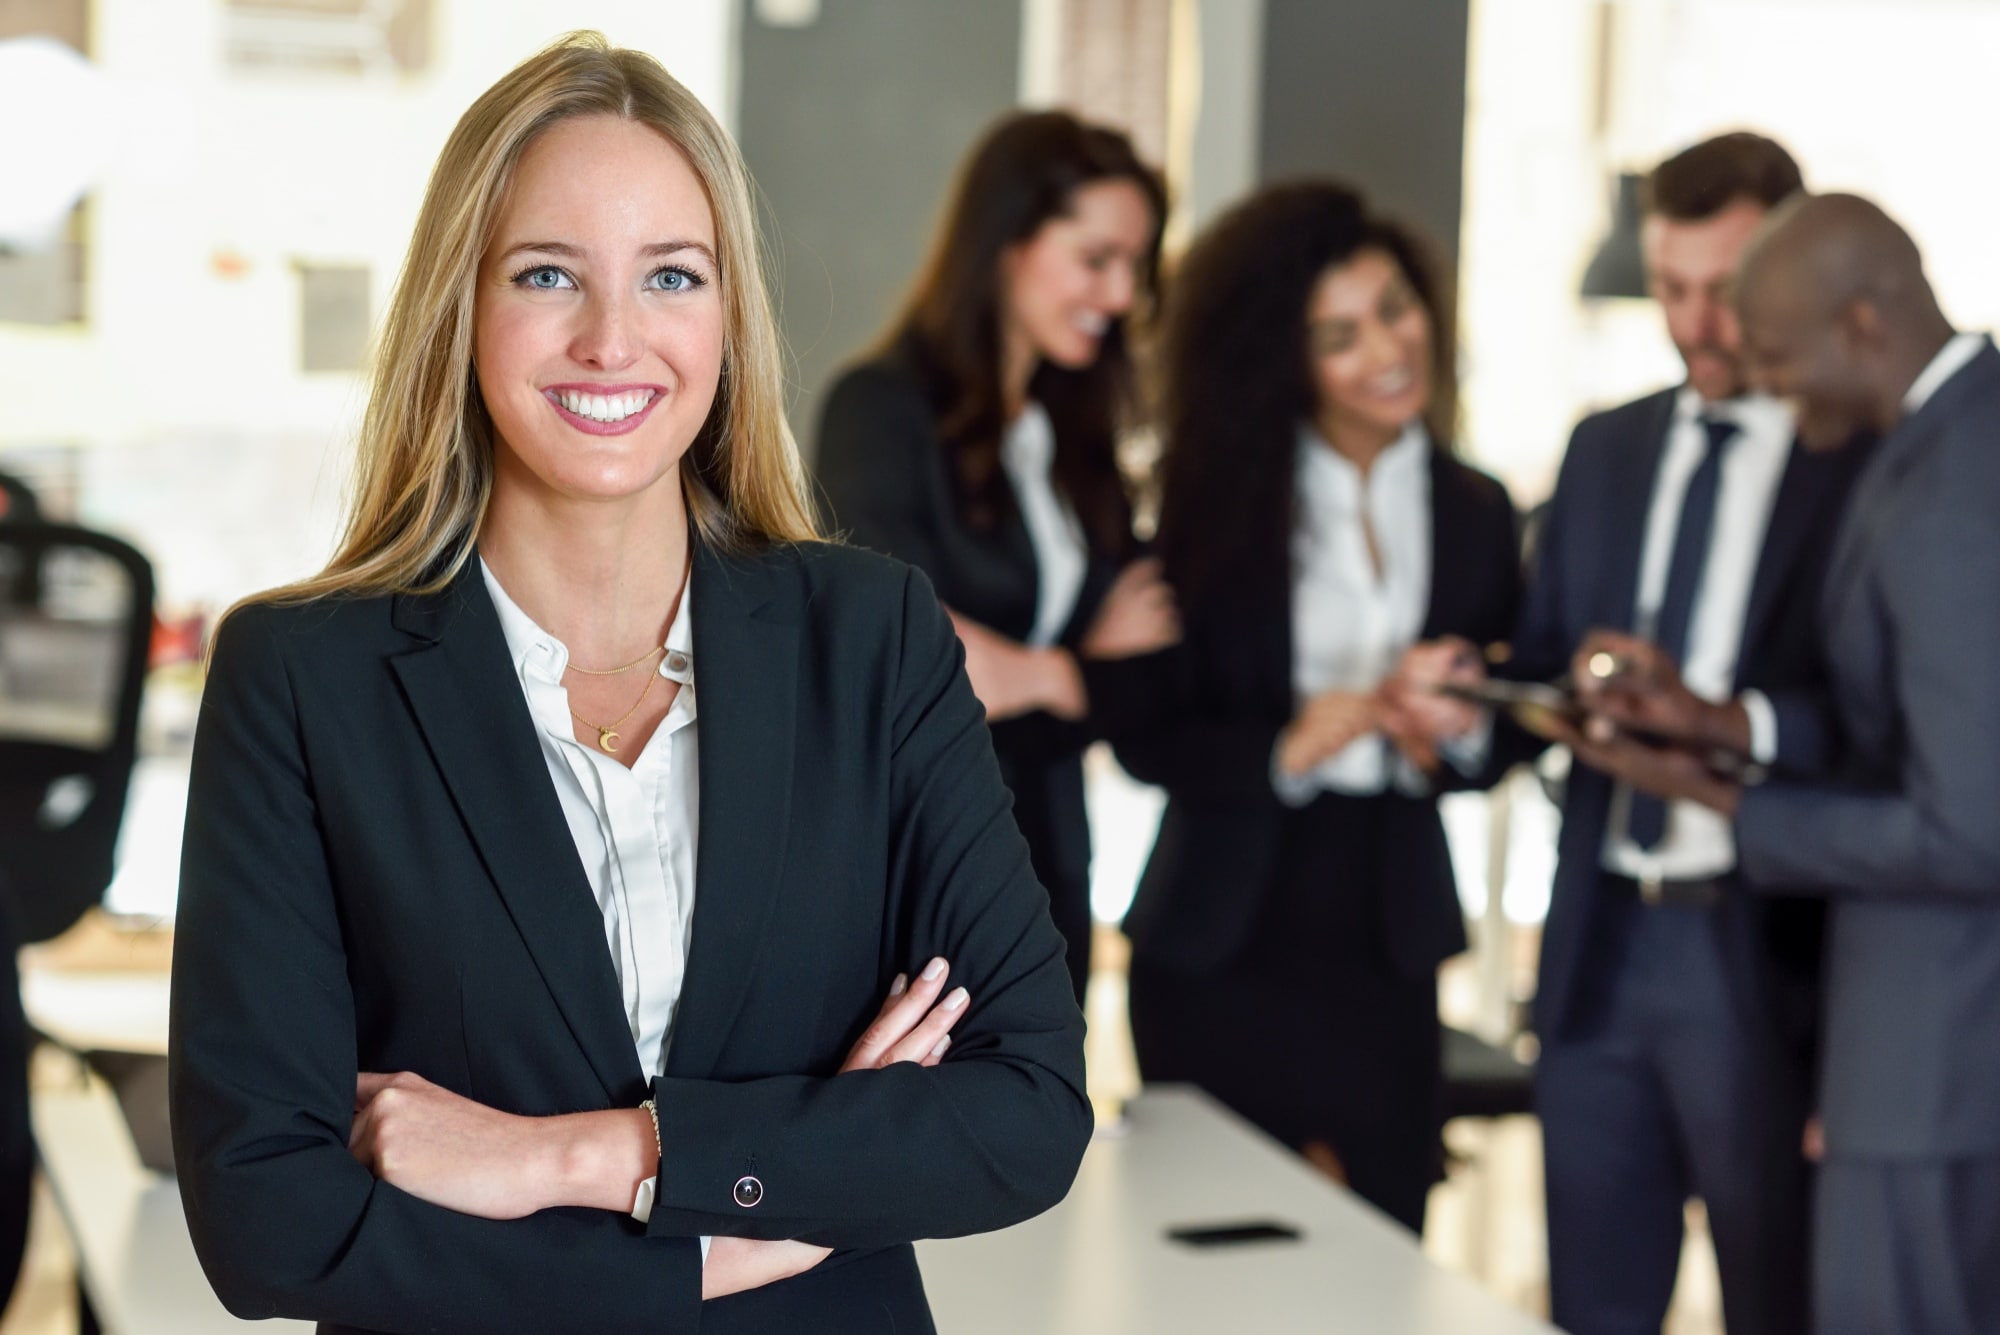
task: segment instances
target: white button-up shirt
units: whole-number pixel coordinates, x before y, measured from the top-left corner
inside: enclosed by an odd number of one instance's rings
[[[1706,405],[1691,386],[1678,395],[1647,518],[1635,609],[1636,632],[1649,638],[1662,601],[1688,483],[1708,449],[1703,415],[1735,422],[1741,431],[1726,447],[1710,545],[1690,619],[1681,676],[1690,693],[1718,703],[1733,696],[1749,599],[1776,495],[1791,455],[1795,432],[1792,414],[1782,402],[1758,394]],[[1664,839],[1651,851],[1642,850],[1626,836],[1631,790],[1621,785],[1614,792],[1601,863],[1611,873],[1634,878],[1703,879],[1726,873],[1737,864],[1730,820],[1702,805],[1686,801],[1669,802]],[[1754,690],[1740,696],[1751,722],[1753,759],[1766,764],[1776,756],[1776,718],[1767,700]]]
[[[1421,423],[1414,423],[1374,461],[1366,477],[1309,427],[1301,428],[1295,459],[1295,525],[1292,537],[1292,685],[1299,701],[1328,690],[1374,691],[1420,634],[1429,608],[1432,571],[1431,443]],[[1321,790],[1358,795],[1379,793],[1392,786],[1415,795],[1429,791],[1428,782],[1379,734],[1370,733],[1294,779],[1274,769],[1274,783],[1282,799],[1300,805]],[[1380,570],[1369,551],[1363,516],[1374,535]]]
[[[640,1068],[650,1078],[662,1074],[685,975],[694,905],[698,820],[698,738],[691,627],[691,586],[685,587],[656,673],[680,684],[674,703],[630,768],[575,738],[564,675],[569,663],[568,648],[519,609],[482,560],[482,571],[537,733],[538,743],[600,913]],[[657,1188],[657,1181],[642,1185],[632,1213],[646,1219]],[[634,673],[631,677],[635,698],[645,679]]]
[[[1039,649],[1057,642],[1076,607],[1087,570],[1088,552],[1081,528],[1071,506],[1056,491],[1051,474],[1055,445],[1053,426],[1043,406],[1031,400],[1005,431],[1000,448],[1000,461],[1011,482],[1035,555],[1037,570],[1037,602],[1034,626],[1025,643]]]

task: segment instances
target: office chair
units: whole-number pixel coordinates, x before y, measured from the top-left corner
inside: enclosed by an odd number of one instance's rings
[[[155,582],[150,563],[131,546],[107,535],[34,517],[16,521],[13,506],[0,522],[0,867],[11,887],[11,914],[20,944],[44,940],[63,932],[100,899],[111,879],[114,851],[136,754],[140,702],[151,642]]]

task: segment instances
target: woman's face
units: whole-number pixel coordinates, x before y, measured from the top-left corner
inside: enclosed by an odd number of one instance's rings
[[[1092,365],[1113,322],[1132,309],[1157,221],[1146,194],[1132,181],[1109,178],[1076,189],[1068,213],[1049,219],[1029,238],[1006,249],[1001,262],[1002,315],[1010,338],[1021,340],[1039,358],[1073,370]]]
[[[606,115],[562,120],[524,150],[479,272],[475,310],[475,369],[479,388],[496,429],[496,485],[529,487],[571,500],[622,500],[665,484],[677,495],[677,464],[710,412],[720,377],[724,332],[714,220],[699,178],[678,148],[646,126]]]
[[[1308,352],[1317,398],[1317,424],[1330,437],[1358,430],[1375,437],[1397,434],[1426,410],[1431,394],[1432,331],[1426,309],[1397,261],[1384,250],[1368,249],[1325,271],[1314,285],[1307,309]]]

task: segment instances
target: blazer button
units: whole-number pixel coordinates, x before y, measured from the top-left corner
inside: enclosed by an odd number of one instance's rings
[[[763,1198],[764,1188],[756,1176],[744,1176],[735,1183],[733,1190],[733,1196],[735,1203],[744,1208],[751,1208],[757,1206]]]

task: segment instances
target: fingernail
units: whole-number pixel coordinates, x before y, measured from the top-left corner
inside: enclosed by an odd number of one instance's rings
[[[941,957],[933,959],[923,970],[922,977],[924,981],[935,981],[944,975],[948,963]]]
[[[952,1043],[952,1038],[948,1035],[939,1040],[930,1053],[931,1059],[941,1058]]]
[[[907,974],[899,973],[893,981],[888,994],[892,997],[901,996],[907,989]]]
[[[948,1011],[955,1011],[964,1006],[969,998],[966,988],[958,987],[948,994],[943,1003],[943,1008]]]

